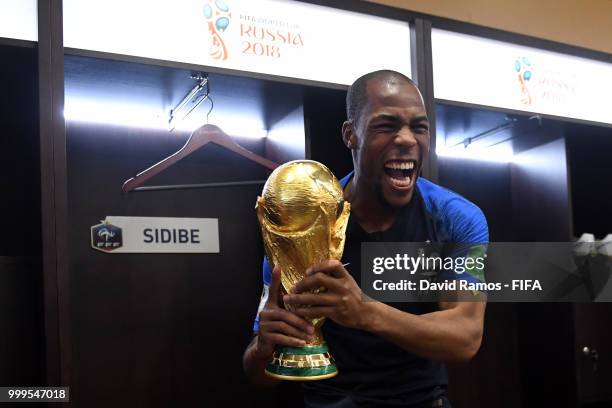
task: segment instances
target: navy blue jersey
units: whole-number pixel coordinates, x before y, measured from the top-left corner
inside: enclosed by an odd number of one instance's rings
[[[337,364],[339,375],[330,379],[303,383],[306,405],[332,404],[341,400],[348,406],[405,406],[433,400],[443,395],[447,386],[446,370],[442,363],[421,358],[379,337],[367,332],[343,327],[328,319],[322,327],[323,335]],[[468,251],[475,246],[485,246],[488,242],[488,230],[485,217],[478,207],[464,198],[425,179],[418,178],[412,201],[400,210],[392,226],[387,231],[368,233],[353,219],[349,218],[342,262],[351,264],[346,268],[358,284],[360,283],[361,242],[430,242],[467,244],[461,251]],[[437,304],[427,303],[387,303],[391,306],[409,313],[422,314],[437,310]],[[263,273],[264,289],[260,310],[266,304],[272,269],[264,257]],[[442,278],[479,282],[483,277],[477,274],[451,272]],[[344,188],[352,176],[352,172],[341,180],[340,184]],[[252,330],[258,332],[258,317]]]

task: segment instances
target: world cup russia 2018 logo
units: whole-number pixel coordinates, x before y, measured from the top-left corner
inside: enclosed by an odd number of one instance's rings
[[[204,7],[204,15],[208,22],[208,28],[211,38],[211,46],[208,54],[214,59],[222,61],[228,59],[228,52],[227,47],[223,40],[222,35],[228,27],[230,23],[231,14],[228,5],[222,0],[208,0]]]
[[[520,57],[515,60],[515,69],[517,73],[519,82],[521,87],[521,102],[526,105],[531,105],[532,101],[532,97],[528,88],[527,83],[531,80],[532,74],[532,65],[530,61],[525,57]]]

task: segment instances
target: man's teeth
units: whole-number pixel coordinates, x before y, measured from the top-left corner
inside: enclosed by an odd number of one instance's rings
[[[414,168],[414,162],[410,161],[408,162],[394,162],[388,163],[384,166],[387,168],[395,170],[410,170]]]
[[[409,186],[411,181],[410,177],[406,176],[406,177],[400,179],[392,177],[390,177],[391,182],[396,185],[400,187],[407,187]]]

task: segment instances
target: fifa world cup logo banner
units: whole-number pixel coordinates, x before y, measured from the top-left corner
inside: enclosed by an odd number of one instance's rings
[[[262,196],[257,199],[256,210],[261,229],[265,252],[272,267],[280,266],[281,272],[281,289],[284,294],[288,293],[298,282],[304,278],[306,269],[314,264],[330,259],[341,259],[344,247],[346,229],[350,212],[350,204],[344,200],[342,189],[333,173],[325,166],[318,162],[307,160],[296,160],[280,166],[271,174],[263,188]],[[321,327],[324,321],[323,317],[309,319],[315,328],[314,340],[301,347],[277,347],[266,369],[266,374],[277,379],[306,381],[334,377],[338,372],[321,333]],[[326,288],[320,288],[314,292],[323,292]],[[285,305],[288,310],[292,308]]]
[[[223,61],[228,58],[228,52],[226,44],[223,40],[222,35],[229,26],[231,14],[228,5],[222,0],[208,0],[204,7],[204,15],[208,22],[208,29],[211,39],[211,45],[209,55],[214,59]]]
[[[526,105],[532,105],[532,97],[528,87],[528,83],[532,77],[532,69],[531,62],[525,57],[520,57],[515,60],[515,70],[517,73],[517,77],[521,87],[521,102]]]

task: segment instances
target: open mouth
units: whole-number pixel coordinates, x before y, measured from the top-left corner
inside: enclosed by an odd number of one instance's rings
[[[416,160],[392,160],[385,163],[384,167],[384,171],[392,185],[398,188],[407,188],[411,186],[417,166]]]

